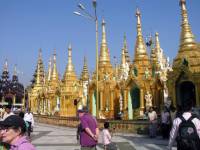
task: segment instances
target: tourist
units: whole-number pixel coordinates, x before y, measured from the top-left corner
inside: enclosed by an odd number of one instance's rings
[[[82,130],[80,134],[80,140],[81,150],[96,150],[96,146],[98,141],[99,134],[99,130],[98,128],[96,119],[91,115],[88,112],[88,111],[87,107],[83,107],[82,109],[78,109],[78,113],[80,120],[82,128]]]
[[[149,134],[150,138],[155,138],[156,137],[157,127],[157,114],[154,110],[153,107],[150,107],[148,114],[149,124]]]
[[[191,110],[192,106],[192,101],[189,100],[191,99],[187,99],[182,105],[183,105],[182,115],[180,115],[173,121],[173,125],[170,134],[170,136],[168,148],[171,150],[174,142],[176,139],[177,143],[177,150],[199,150],[200,144],[200,121],[197,117],[196,115],[192,114]]]
[[[103,132],[103,140],[104,150],[117,150],[116,144],[111,141],[111,137],[112,138],[110,133],[109,130],[109,122],[105,122],[104,124],[104,128],[102,132]]]
[[[80,135],[82,131],[82,127],[80,122],[77,126],[77,131],[76,135],[77,139],[77,143],[81,144],[80,143]]]
[[[170,128],[171,124],[171,119],[169,111],[167,107],[165,105],[164,108],[161,114],[161,127],[162,135],[163,139],[168,139],[169,137]]]
[[[6,105],[5,109],[5,113],[4,113],[2,121],[3,120],[4,120],[11,115],[13,115],[15,114],[11,111],[12,105]]]
[[[0,120],[2,120],[5,110],[3,106],[1,104],[0,106]]]
[[[26,129],[25,123],[23,119],[20,117],[16,115],[12,115],[8,117],[3,121],[3,128],[1,132],[2,134],[2,142],[7,143],[10,145],[10,150],[35,150],[34,146],[28,141],[25,135]]]
[[[170,112],[171,122],[173,122],[173,121],[176,117],[176,112],[177,114],[176,108],[173,106],[170,107]]]
[[[9,145],[5,143],[2,142],[2,137],[3,125],[3,121],[0,121],[0,150],[8,150],[9,149]]]
[[[176,117],[175,118],[177,118],[177,117],[182,116],[183,110],[182,111],[182,106],[181,105],[177,105]]]
[[[24,116],[24,121],[28,123],[28,132],[27,130],[28,134],[29,138],[32,131],[33,131],[34,123],[34,119],[32,113],[31,114],[30,109],[28,109]]]

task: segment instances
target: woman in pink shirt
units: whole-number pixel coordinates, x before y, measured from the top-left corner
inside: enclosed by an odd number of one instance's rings
[[[16,115],[12,115],[8,117],[2,122],[3,128],[1,131],[2,137],[2,142],[6,143],[10,145],[10,150],[36,150],[35,148],[27,139],[25,135],[26,130],[26,126],[24,120],[20,117]]]

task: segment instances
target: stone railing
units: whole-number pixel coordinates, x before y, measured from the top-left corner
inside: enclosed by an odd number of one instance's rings
[[[101,130],[103,127],[104,122],[107,121],[110,123],[110,129],[114,130],[114,132],[125,132],[134,133],[147,134],[148,130],[148,126],[149,124],[147,120],[109,120],[97,119],[99,127]],[[54,116],[38,115],[34,115],[35,121],[41,123],[56,125],[61,126],[73,127],[77,127],[78,123],[79,123],[79,119],[75,117],[66,117]]]

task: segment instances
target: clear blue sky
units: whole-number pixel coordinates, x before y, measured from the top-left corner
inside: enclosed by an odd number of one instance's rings
[[[72,57],[77,75],[79,75],[83,67],[83,59],[84,55],[87,56],[88,64],[90,72],[94,71],[95,67],[95,23],[85,18],[74,15],[73,11],[78,10],[77,7],[79,0],[0,0],[0,70],[2,74],[3,65],[6,58],[8,59],[10,75],[13,73],[14,64],[17,64],[19,72],[20,81],[27,85],[32,78],[36,66],[38,55],[38,49],[42,48],[43,59],[46,70],[48,66],[48,61],[53,52],[54,47],[57,51],[57,62],[58,70],[62,78],[67,64],[67,47],[70,42],[72,45]],[[136,38],[136,22],[135,13],[137,6],[141,10],[142,18],[142,26],[143,36],[145,37],[151,33],[159,32],[160,42],[161,46],[164,50],[165,54],[170,57],[171,61],[176,55],[178,50],[180,35],[181,14],[179,4],[179,0],[97,0],[98,5],[97,7],[99,22],[99,45],[101,41],[101,26],[102,18],[104,18],[106,22],[107,41],[110,53],[112,63],[115,55],[120,62],[121,49],[123,44],[123,36],[125,32],[127,36],[128,48],[132,61],[134,54],[134,49]],[[187,7],[190,25],[198,43],[200,40],[200,0],[187,0]],[[92,0],[83,0],[80,2],[85,5],[86,9],[93,14],[92,4]]]

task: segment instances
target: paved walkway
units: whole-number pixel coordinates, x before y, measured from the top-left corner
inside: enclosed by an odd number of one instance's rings
[[[34,126],[34,131],[31,136],[32,143],[35,145],[37,150],[79,150],[80,148],[79,144],[77,143],[76,136],[76,129],[72,128],[65,127],[55,126],[44,124],[36,124],[35,128]],[[135,134],[129,134],[115,133],[113,137],[113,141],[116,142],[120,150],[167,150],[167,145],[168,141],[166,140],[162,140],[160,136],[155,139],[151,139],[146,136],[139,135]],[[100,136],[99,143],[97,149],[98,150],[103,150],[102,141],[102,136]],[[176,150],[176,148],[172,149]]]

